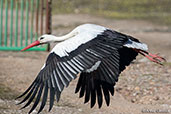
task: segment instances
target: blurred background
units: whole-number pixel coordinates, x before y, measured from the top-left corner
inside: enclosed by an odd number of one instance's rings
[[[54,14],[66,14],[77,13],[75,14],[84,13],[108,18],[115,19],[141,19],[150,20],[159,24],[164,24],[171,25],[171,9],[170,4],[171,6],[171,1],[169,0],[90,0],[56,0],[52,5]]]
[[[44,63],[49,53],[47,50],[52,49],[55,44],[45,45],[41,47],[37,47],[25,52],[20,52],[21,49],[35,40],[42,34],[48,33],[49,34],[53,34],[57,36],[63,35],[69,32],[77,26],[86,23],[92,23],[101,25],[134,37],[147,44],[151,53],[160,53],[160,56],[166,58],[167,62],[163,63],[163,66],[153,63],[140,55],[137,58],[125,71],[121,73],[119,80],[115,87],[115,95],[111,99],[111,104],[108,108],[104,101],[102,109],[98,109],[97,107],[90,109],[90,103],[84,104],[83,99],[79,99],[74,93],[77,80],[72,81],[68,88],[64,89],[58,104],[57,102],[49,114],[54,114],[58,113],[63,114],[85,114],[90,113],[97,114],[101,113],[118,114],[140,114],[149,110],[157,112],[159,110],[167,113],[171,112],[171,0],[0,0],[0,113],[5,114],[12,114],[27,113],[31,107],[22,110],[18,110],[21,106],[14,105],[19,101],[13,100],[28,87],[37,75]],[[49,102],[42,114],[46,114],[48,112]],[[33,113],[37,113],[36,109]]]

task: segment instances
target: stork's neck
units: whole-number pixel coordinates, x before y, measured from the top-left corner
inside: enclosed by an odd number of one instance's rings
[[[75,36],[77,33],[75,32],[71,32],[63,36],[57,36],[51,35],[51,37],[53,40],[53,42],[60,42],[68,39]]]

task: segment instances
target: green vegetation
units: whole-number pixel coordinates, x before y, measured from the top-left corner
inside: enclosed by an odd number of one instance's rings
[[[171,0],[58,0],[54,2],[53,3],[53,12],[56,13],[60,14],[63,13],[85,13],[92,14],[109,18],[120,19],[144,19],[151,20],[154,22],[160,23],[163,24],[171,25]]]

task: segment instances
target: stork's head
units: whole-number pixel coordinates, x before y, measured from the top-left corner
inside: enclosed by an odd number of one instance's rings
[[[54,42],[56,38],[56,36],[45,34],[41,36],[40,36],[37,41],[41,42],[40,43],[40,44],[44,44]]]
[[[65,35],[60,37],[55,37],[57,36],[45,34],[39,37],[38,40],[37,40],[23,49],[20,51],[23,51],[35,46],[48,43],[55,42],[60,42],[68,39],[73,37],[79,33],[74,31],[72,32],[71,32]]]
[[[39,39],[35,41],[26,47],[21,50],[22,51],[29,49],[29,48],[43,44],[49,43],[54,41],[54,37],[56,36],[45,34],[41,36],[38,38]]]

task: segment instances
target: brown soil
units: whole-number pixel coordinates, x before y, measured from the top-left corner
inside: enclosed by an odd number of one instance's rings
[[[70,113],[78,114],[82,113],[85,114],[90,113],[97,114],[101,113],[112,114],[136,114],[147,113],[151,111],[151,113],[171,113],[171,50],[171,30],[166,26],[153,25],[152,23],[147,22],[143,21],[131,20],[115,20],[107,19],[85,15],[57,15],[53,17],[53,34],[57,35],[61,35],[66,33],[72,30],[76,26],[83,23],[93,23],[102,25],[113,29],[118,31],[123,32],[135,37],[148,44],[150,52],[157,53],[159,52],[161,56],[165,57],[167,59],[167,63],[164,63],[164,67],[151,62],[141,56],[138,56],[136,61],[127,68],[121,75],[115,89],[115,95],[111,99],[111,104],[108,108],[105,104],[100,110],[96,107],[92,109],[90,108],[89,104],[84,104],[83,99],[79,99],[77,95],[74,94],[77,79],[72,82],[68,88],[64,89],[59,103],[55,103],[55,105],[52,110],[49,114],[72,114]],[[19,111],[20,106],[14,105],[19,101],[15,101],[14,98],[25,90],[29,86],[36,76],[46,59],[48,52],[5,52],[1,51],[0,56],[0,114],[12,114],[27,113],[30,107]],[[46,114],[48,111],[48,102],[47,105],[42,113],[42,114]],[[36,113],[36,109],[35,111],[32,113]]]

